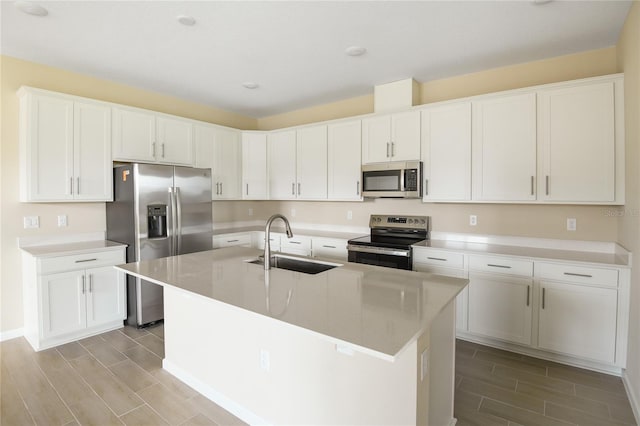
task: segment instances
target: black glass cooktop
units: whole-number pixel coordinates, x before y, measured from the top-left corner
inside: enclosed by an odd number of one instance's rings
[[[356,238],[348,240],[348,244],[392,248],[400,248],[405,249],[413,245],[426,239],[423,237],[407,237],[387,236],[368,235]]]

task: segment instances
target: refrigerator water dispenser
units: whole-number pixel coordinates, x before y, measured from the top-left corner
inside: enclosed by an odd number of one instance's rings
[[[155,205],[147,205],[147,212],[148,236],[149,239],[156,238],[167,238],[167,205],[163,204],[157,204]]]

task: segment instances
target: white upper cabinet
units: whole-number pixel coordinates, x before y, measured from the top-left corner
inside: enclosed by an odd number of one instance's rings
[[[473,134],[472,157],[473,183],[473,199],[483,201],[531,201],[536,199],[535,187],[536,183],[536,98],[535,93],[498,96],[473,102]]]
[[[420,158],[420,111],[415,110],[405,112],[367,118],[362,120],[362,164],[392,161],[405,161],[416,160]]]
[[[208,168],[212,170],[211,176],[212,182],[212,199],[240,199],[241,159],[240,132],[235,130],[211,125],[196,124],[194,128],[196,152],[196,161],[195,166],[201,168]]]
[[[193,144],[193,122],[188,120],[139,109],[122,107],[113,107],[113,154],[114,160],[149,162],[190,166],[194,165]]]
[[[297,179],[296,188],[297,198],[314,200],[327,198],[327,125],[300,128],[296,132],[296,173]]]
[[[32,88],[23,88],[20,92],[20,177],[21,201],[35,202],[82,201],[110,201],[112,197],[111,142],[111,113],[109,105]]]
[[[328,125],[328,198],[332,200],[352,200],[357,201],[362,200],[361,187],[361,145],[362,139],[361,124],[361,120],[332,124]]]
[[[540,162],[540,172],[538,178],[540,199],[544,201],[558,202],[613,203],[620,204],[624,202],[624,145],[623,126],[622,79],[612,80],[598,81],[545,90],[538,92],[538,138]]]
[[[260,132],[242,132],[242,199],[268,199],[268,182],[267,159],[267,134]]]
[[[471,102],[463,102],[435,107],[422,110],[422,155],[424,179],[423,201],[467,201],[471,199]]]
[[[296,184],[296,130],[270,132],[267,138],[268,144],[269,193],[270,199],[295,199],[297,191]]]
[[[268,135],[269,199],[327,199],[327,133],[326,126],[315,126],[292,130],[273,132]]]

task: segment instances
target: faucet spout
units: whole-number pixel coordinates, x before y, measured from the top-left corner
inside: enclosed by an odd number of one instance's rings
[[[270,270],[271,264],[271,257],[270,238],[271,226],[274,220],[280,219],[284,222],[286,234],[288,238],[292,238],[293,236],[290,225],[288,219],[284,216],[280,214],[273,214],[267,221],[265,227],[265,233],[264,256],[264,270]]]

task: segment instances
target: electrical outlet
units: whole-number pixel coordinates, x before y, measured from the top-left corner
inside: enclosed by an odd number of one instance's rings
[[[248,216],[253,216],[253,210],[252,208],[248,208]]]
[[[353,214],[351,210],[350,210],[348,211],[347,212],[347,220],[352,220],[353,218]]]
[[[23,218],[23,225],[24,229],[37,228],[39,228],[39,216],[26,216],[24,217]]]
[[[577,222],[576,218],[567,218],[567,230],[570,231],[576,231],[577,227]]]
[[[263,370],[268,372],[270,369],[270,355],[269,351],[262,349],[260,351],[260,368]]]
[[[477,216],[475,215],[470,215],[469,218],[469,225],[472,226],[476,226],[477,224]]]
[[[60,227],[64,227],[68,226],[68,222],[67,215],[63,214],[57,216],[57,226]]]

